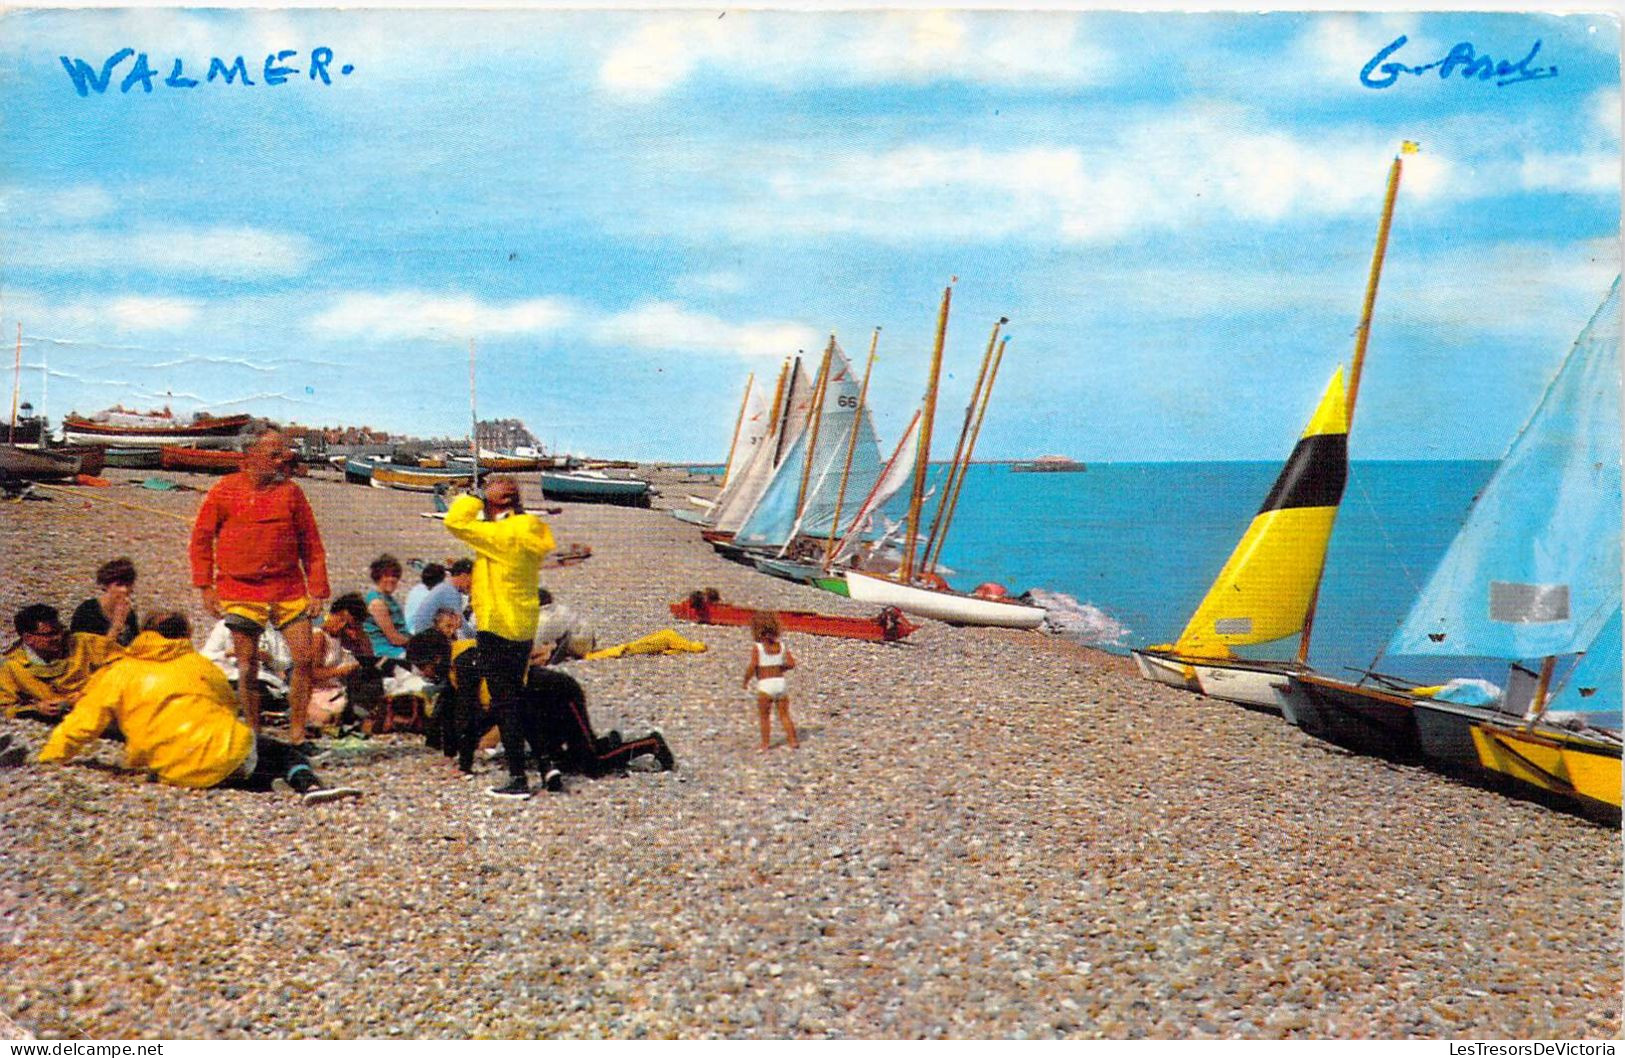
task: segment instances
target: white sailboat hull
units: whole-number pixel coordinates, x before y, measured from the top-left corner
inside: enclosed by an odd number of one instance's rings
[[[1185,662],[1133,649],[1131,654],[1143,678],[1155,682],[1196,693],[1200,692],[1200,687],[1195,677],[1185,675],[1189,666]]]
[[[954,624],[1032,629],[1041,624],[1047,614],[1042,608],[1016,603],[994,601],[961,594],[901,584],[890,580],[847,570],[844,574],[851,599],[894,606],[906,613],[928,617]]]
[[[1297,724],[1296,700],[1299,692],[1293,690],[1287,666],[1264,668],[1219,663],[1192,663],[1201,693],[1207,696],[1281,713],[1290,723]]]

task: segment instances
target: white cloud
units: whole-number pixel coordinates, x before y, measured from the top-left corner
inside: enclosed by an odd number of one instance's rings
[[[623,40],[611,46],[600,68],[600,84],[611,93],[632,102],[656,97],[705,68],[728,78],[782,87],[899,83],[914,84],[951,80],[1024,87],[1064,87],[1096,83],[1109,75],[1109,53],[1085,40],[1084,23],[1077,14],[1061,12],[989,12],[943,11],[846,12],[837,17],[810,13],[730,11],[724,19],[707,12],[649,16]]]
[[[674,281],[673,286],[679,293],[711,295],[720,294],[737,294],[746,290],[750,282],[745,276],[737,272],[724,270],[683,276]]]
[[[639,349],[731,354],[748,358],[779,358],[800,349],[820,348],[822,339],[818,331],[806,325],[787,321],[757,321],[733,323],[667,301],[640,305],[626,311],[603,318],[590,327],[589,332],[598,344],[614,346],[628,346]]]
[[[767,195],[745,195],[702,222],[729,227],[741,235],[842,234],[914,243],[949,240],[981,241],[1020,237],[1087,243],[1114,239],[1134,230],[1170,230],[1219,218],[1265,223],[1375,212],[1381,200],[1387,167],[1398,145],[1385,134],[1363,130],[1308,138],[1273,129],[1237,108],[1206,106],[1131,124],[1115,141],[1082,148],[1054,144],[1001,150],[915,144],[882,152],[848,153],[813,166],[793,158],[764,177]],[[1408,200],[1471,194],[1451,182],[1454,165],[1448,157],[1423,153],[1407,160],[1406,193]]]
[[[105,317],[119,329],[128,331],[141,330],[178,330],[190,326],[199,316],[199,303],[187,299],[129,296],[115,299],[106,306]]]
[[[1521,189],[1532,191],[1583,192],[1617,194],[1620,186],[1620,154],[1595,152],[1559,155],[1529,154],[1523,158],[1519,167]]]
[[[58,301],[33,291],[7,291],[4,306],[7,318],[23,323],[31,335],[46,335],[71,341],[76,334],[101,335],[109,330],[124,332],[181,332],[199,323],[204,305],[197,301],[183,298],[134,295],[122,295],[102,299],[86,298]]]
[[[576,311],[560,298],[539,298],[509,302],[486,301],[472,296],[450,296],[420,291],[402,291],[384,294],[353,293],[340,296],[329,307],[309,320],[309,329],[329,337],[352,336],[388,340],[430,338],[459,340],[503,336],[533,336],[553,332],[572,321]]]
[[[286,278],[302,275],[319,256],[313,243],[303,235],[252,228],[174,226],[148,227],[129,230],[73,230],[20,242],[9,250],[12,265],[56,272],[115,271],[126,274],[153,273],[175,276],[201,276],[239,280]]]
[[[1606,141],[1618,145],[1621,137],[1621,94],[1616,90],[1601,90],[1593,95],[1588,108],[1598,131]]]

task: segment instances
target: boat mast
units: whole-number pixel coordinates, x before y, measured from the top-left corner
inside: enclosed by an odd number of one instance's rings
[[[993,327],[972,393],[967,403],[961,429],[937,511],[929,533],[921,567],[928,570],[934,567],[932,554],[940,536],[945,530],[945,520],[949,507],[949,500],[955,489],[956,482],[962,480],[966,455],[965,447],[970,434],[973,418],[981,404],[983,387],[988,377],[989,367],[994,355],[1000,329],[1009,319],[1001,316]]]
[[[799,349],[788,370],[788,385],[784,389],[784,398],[782,406],[779,410],[780,414],[776,415],[777,422],[774,457],[772,465],[775,469],[780,465],[784,452],[784,435],[787,431],[788,420],[794,401],[796,378],[800,371],[801,353]]]
[[[469,342],[469,388],[471,421],[470,448],[472,463],[472,471],[471,488],[478,490],[480,485],[477,406],[476,401],[476,342],[471,338]]]
[[[1370,327],[1382,269],[1385,258],[1395,203],[1402,172],[1403,156],[1417,151],[1417,145],[1410,141],[1404,141],[1389,170],[1384,202],[1362,307],[1361,319],[1356,332],[1355,347],[1346,399],[1346,430],[1351,434],[1355,408],[1369,337]],[[1312,631],[1320,587],[1318,580],[1311,594],[1301,633],[1297,656],[1298,663],[1307,664]],[[1325,576],[1323,562],[1321,580]]]
[[[809,436],[809,443],[806,447],[803,469],[799,483],[795,517],[798,522],[803,515],[811,469],[819,433],[836,338],[832,332],[825,350],[814,389],[812,419]]]
[[[898,579],[905,584],[912,583],[914,572],[914,553],[918,540],[919,520],[924,496],[933,421],[935,414],[939,378],[953,283],[952,279],[945,289],[940,306],[922,416],[921,431],[916,457],[915,478],[910,502],[902,564],[898,571]]]
[[[22,343],[21,326],[20,321],[17,326],[17,341],[14,365],[14,379],[13,396],[8,443],[15,443],[15,435],[18,413],[18,405],[20,389],[20,380]]]
[[[754,382],[754,371],[747,374],[747,383],[736,421],[736,425],[730,445],[724,466],[724,474],[719,488],[726,488],[737,443],[748,405]]]
[[[940,530],[936,535],[936,549],[934,555],[928,546],[927,552],[926,570],[934,572],[940,559],[951,521],[957,509],[957,504],[991,396],[993,385],[996,379],[1009,338],[1005,336],[1000,342],[964,456],[961,472],[954,485],[952,496],[941,524]]]
[[[877,325],[872,336],[870,348],[846,453],[829,536],[825,548],[824,561],[826,568],[836,545],[845,493],[854,456],[860,427],[866,404],[866,396],[872,370],[875,361],[880,329]]]

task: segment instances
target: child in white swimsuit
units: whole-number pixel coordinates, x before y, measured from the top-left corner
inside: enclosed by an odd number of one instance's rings
[[[776,615],[768,611],[758,611],[752,616],[751,628],[754,641],[743,684],[748,689],[754,679],[761,737],[761,751],[771,748],[771,716],[775,705],[789,748],[798,748],[797,732],[789,712],[790,701],[787,686],[786,673],[796,665],[796,658],[780,640],[780,628]]]

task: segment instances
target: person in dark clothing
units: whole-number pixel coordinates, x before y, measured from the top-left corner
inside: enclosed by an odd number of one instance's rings
[[[646,754],[654,755],[663,770],[675,769],[675,760],[659,729],[639,738],[625,741],[616,729],[601,738],[595,734],[580,684],[569,675],[548,668],[534,667],[529,672],[525,693],[530,709],[537,717],[545,751],[550,759],[567,771],[595,778],[613,772],[624,771],[631,760]]]
[[[538,666],[531,667],[520,693],[517,728],[549,790],[560,788],[551,779],[556,770],[596,777],[625,770],[630,761],[645,754],[652,755],[664,771],[675,767],[674,757],[659,730],[628,741],[615,729],[600,737],[593,728],[581,686],[569,675]],[[498,720],[480,691],[480,647],[462,640],[453,647],[444,636],[432,630],[417,637],[408,647],[408,661],[418,673],[431,681],[448,680],[450,686],[430,725],[428,743],[457,760],[463,772],[471,772],[476,746]]]
[[[582,688],[572,676],[539,666],[532,666],[520,693],[519,730],[549,790],[561,788],[551,780],[559,770],[595,778],[625,769],[631,760],[645,754],[653,755],[664,771],[675,768],[675,759],[659,730],[628,741],[615,729],[600,738],[593,729]],[[463,772],[471,772],[474,752],[481,738],[498,722],[493,711],[480,700],[480,647],[462,640],[453,647],[442,634],[432,631],[417,635],[408,646],[408,661],[423,678],[435,681],[449,673],[451,687],[451,710],[443,703],[437,710],[429,738],[448,757],[456,757]]]
[[[119,557],[106,562],[97,570],[96,581],[99,591],[97,596],[83,601],[71,615],[69,632],[84,632],[113,638],[120,646],[128,646],[140,631],[140,625],[131,598],[137,575],[133,561],[127,557]]]
[[[499,728],[512,782],[524,782],[527,759],[533,761],[548,791],[562,791],[562,776],[546,753],[538,719],[524,695],[523,684],[516,688],[506,707],[499,709],[495,686],[503,674],[491,671],[487,653],[473,640],[460,640],[453,646],[440,631],[432,629],[411,638],[407,646],[406,661],[424,680],[441,685],[439,701],[425,738],[449,757],[454,757],[461,773],[472,776],[475,751],[492,728]]]

